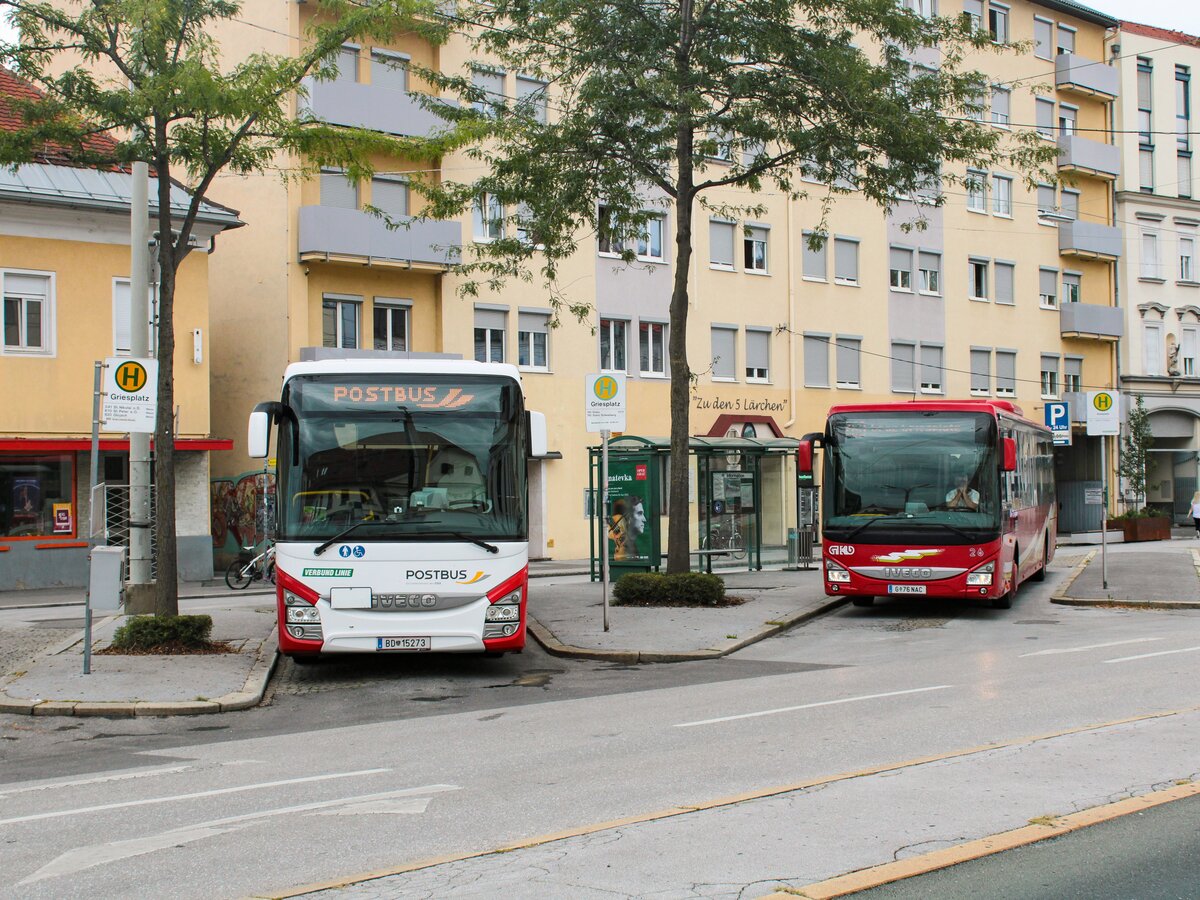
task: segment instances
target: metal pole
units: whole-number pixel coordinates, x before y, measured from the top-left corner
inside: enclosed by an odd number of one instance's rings
[[[611,432],[607,430],[601,430],[602,445],[601,466],[601,517],[603,524],[602,534],[607,534],[608,512],[608,444]],[[608,589],[609,573],[608,542],[606,537],[601,543],[601,571],[603,610],[603,628],[605,632],[609,631],[609,610]]]
[[[149,182],[147,162],[134,162],[132,166],[130,224],[131,253],[130,292],[131,357],[146,358],[154,355],[149,345],[150,320],[149,297]],[[129,579],[132,584],[151,584],[151,510],[150,433],[130,433]]]
[[[1106,446],[1107,442],[1107,436],[1101,436],[1102,495],[1101,547],[1102,553],[1102,588],[1107,590],[1106,543],[1106,523],[1108,508],[1108,476]]]
[[[99,482],[99,435],[103,362],[97,360],[94,364],[94,378],[90,464],[89,521],[95,517],[95,511],[90,506],[96,502],[96,487]],[[92,627],[92,612],[90,604],[90,573],[88,587],[85,593],[85,607],[83,669],[83,674],[90,674],[91,662]],[[96,544],[94,532],[89,523],[88,535],[89,553],[89,574],[91,550]]]

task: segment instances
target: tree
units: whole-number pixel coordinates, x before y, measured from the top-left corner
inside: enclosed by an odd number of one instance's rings
[[[238,61],[223,60],[214,34],[238,18],[241,7],[237,0],[108,0],[104,2],[0,0],[0,13],[9,12],[22,37],[17,45],[0,43],[0,60],[45,94],[41,99],[22,102],[23,127],[0,135],[0,166],[31,162],[49,144],[85,166],[122,167],[134,161],[146,161],[157,178],[159,294],[158,346],[159,372],[155,456],[157,564],[156,613],[170,616],[178,611],[174,480],[173,305],[177,269],[185,257],[199,208],[220,172],[248,175],[276,166],[303,176],[327,165],[344,168],[350,178],[370,177],[373,154],[414,156],[432,147],[370,131],[334,127],[290,110],[293,96],[304,94],[304,78],[332,78],[336,73],[335,55],[344,43],[364,38],[386,40],[400,30],[416,32],[435,45],[445,39],[446,23],[436,15],[436,0],[375,0],[367,5],[347,0],[321,0],[296,55],[255,54]],[[181,220],[173,224],[169,192],[176,174],[186,179],[191,201]],[[115,138],[115,151],[110,142],[89,141],[96,134]]]
[[[1137,395],[1128,415],[1128,429],[1122,441],[1122,449],[1118,469],[1119,475],[1126,481],[1129,491],[1135,496],[1135,511],[1140,510],[1145,506],[1146,474],[1147,455],[1154,442],[1154,438],[1150,425],[1149,414],[1145,407],[1143,396]]]
[[[585,316],[589,306],[573,300],[556,282],[559,264],[596,233],[619,243],[637,238],[653,213],[674,207],[674,275],[669,322],[671,448],[670,509],[687,509],[689,398],[694,371],[687,358],[688,277],[693,249],[693,217],[698,206],[716,213],[754,215],[761,206],[716,204],[707,199],[715,189],[738,186],[751,194],[769,186],[794,200],[807,195],[806,181],[820,184],[826,210],[834,197],[856,191],[885,209],[944,184],[965,183],[964,166],[1005,166],[1046,178],[1056,152],[1029,130],[1009,135],[981,123],[988,77],[962,68],[966,53],[993,48],[988,33],[972,31],[965,18],[924,18],[886,0],[481,0],[460,13],[482,58],[546,81],[551,90],[507,104],[466,77],[445,76],[441,83],[470,102],[445,114],[457,124],[461,146],[484,164],[485,175],[469,182],[417,185],[431,199],[430,215],[448,218],[487,193],[506,221],[500,239],[478,245],[462,265],[464,292],[471,295],[511,277],[543,278],[557,307]],[[670,517],[667,571],[689,569],[687,516]],[[941,62],[938,69],[912,64],[927,59],[935,46]],[[636,256],[626,242],[623,258],[631,263]]]

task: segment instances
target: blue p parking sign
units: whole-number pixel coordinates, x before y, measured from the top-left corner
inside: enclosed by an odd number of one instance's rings
[[[1069,406],[1067,402],[1047,402],[1044,409],[1046,426],[1053,432],[1053,441],[1055,445],[1071,445],[1071,425],[1069,413]]]

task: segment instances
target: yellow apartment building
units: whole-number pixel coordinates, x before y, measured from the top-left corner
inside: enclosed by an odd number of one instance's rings
[[[36,162],[0,172],[0,289],[3,293],[3,343],[0,347],[0,380],[5,396],[0,406],[0,586],[4,589],[85,585],[90,516],[90,460],[95,362],[130,353],[130,194],[128,173],[81,168],[49,153]],[[177,407],[175,478],[180,572],[187,579],[211,578],[212,566],[208,496],[209,452],[229,448],[228,442],[213,439],[210,428],[210,352],[208,254],[218,234],[241,223],[232,210],[206,202],[196,227],[198,249],[190,254],[179,271],[175,303],[178,340],[174,365]],[[128,486],[128,435],[101,431],[99,477],[115,510]],[[33,89],[0,68],[0,129],[17,126],[6,98],[33,95]],[[173,202],[183,211],[189,198],[183,188],[176,188]],[[118,531],[126,527],[115,515],[111,523]]]
[[[838,198],[821,249],[809,247],[807,236],[820,220],[821,187],[799,202],[768,192],[753,197],[765,210],[754,221],[707,218],[696,221],[688,337],[689,364],[696,374],[689,429],[697,436],[797,437],[820,429],[831,404],[967,396],[1009,398],[1038,420],[1046,400],[1068,399],[1081,423],[1083,392],[1116,384],[1116,345],[1125,324],[1115,301],[1114,267],[1123,249],[1114,221],[1112,182],[1120,172],[1119,153],[1108,137],[1119,80],[1106,58],[1105,37],[1116,21],[1072,2],[948,0],[937,13],[970,15],[1000,41],[1027,41],[1030,49],[1018,54],[980,54],[972,63],[995,78],[980,115],[996,129],[1035,131],[1057,146],[1061,184],[1027,187],[1018,172],[973,172],[970,189],[947,188],[945,204],[933,206],[920,198],[886,213],[855,195]],[[411,162],[380,159],[372,183],[350,183],[337,171],[287,185],[269,176],[223,183],[221,194],[243,210],[248,226],[212,265],[214,431],[234,441],[234,451],[213,461],[216,473],[233,481],[255,472],[244,454],[245,419],[256,402],[276,396],[285,364],[320,349],[437,353],[517,363],[523,374],[529,406],[547,413],[552,454],[531,462],[531,557],[580,558],[589,552],[589,451],[597,437],[585,431],[583,397],[588,373],[623,370],[628,378],[628,434],[660,437],[669,433],[667,331],[674,251],[671,207],[650,193],[646,208],[661,212],[635,247],[637,263],[625,265],[603,235],[590,237],[560,273],[572,299],[591,304],[589,320],[554,319],[545,291],[535,283],[513,282],[494,292],[464,300],[448,247],[496,238],[487,198],[460,222],[420,222],[393,232],[362,209],[368,203],[400,216],[420,213],[403,182]],[[387,46],[345,47],[337,80],[312,85],[309,106],[322,119],[401,135],[426,134],[438,121],[407,94],[428,89],[403,71],[406,59],[469,76],[492,93],[518,99],[546,87],[525,74],[477,64],[461,37],[438,49],[402,38]],[[220,35],[225,54],[293,48],[310,12],[305,4],[250,4]],[[1099,515],[1083,505],[1083,489],[1100,479],[1098,445],[1079,433],[1057,458],[1064,530],[1089,530]],[[779,512],[762,539],[779,547],[794,519],[794,488],[787,465],[777,460],[762,472],[763,502]],[[441,160],[438,175],[467,180],[476,161],[457,155]],[[920,215],[929,227],[911,232],[901,226]],[[933,50],[913,59],[914,64],[937,65]],[[741,199],[732,188],[712,201]]]

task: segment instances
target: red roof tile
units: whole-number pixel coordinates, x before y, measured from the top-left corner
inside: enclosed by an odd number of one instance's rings
[[[37,100],[44,96],[42,92],[7,69],[0,67],[0,130],[12,132],[21,129],[25,124],[20,112],[10,100],[14,98],[24,100]],[[47,144],[37,155],[39,161],[58,164],[73,165],[65,148],[55,144]],[[114,152],[118,142],[106,135],[92,135],[83,142],[88,151],[99,154],[110,154]]]
[[[1134,34],[1158,39],[1175,44],[1189,44],[1200,46],[1200,38],[1183,32],[1129,21],[1120,21],[1120,29]]]

